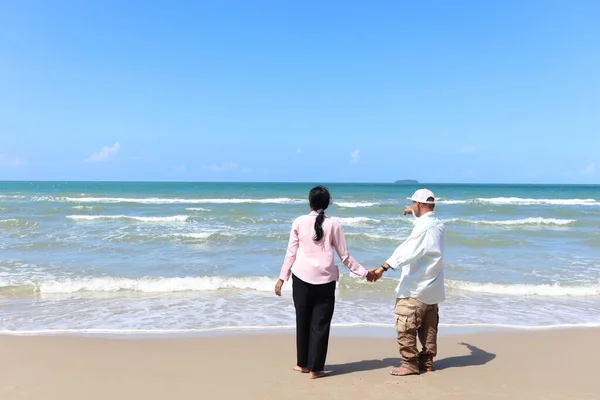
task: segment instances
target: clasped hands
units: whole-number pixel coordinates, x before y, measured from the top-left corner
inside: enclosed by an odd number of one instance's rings
[[[380,268],[375,268],[368,270],[366,277],[367,281],[371,282],[375,282],[380,279],[385,271],[382,267],[378,267]]]

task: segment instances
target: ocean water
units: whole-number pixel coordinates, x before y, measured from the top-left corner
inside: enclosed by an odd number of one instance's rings
[[[307,193],[314,184],[290,183],[134,183],[84,182],[0,182],[0,333],[28,334],[43,333],[170,333],[232,331],[294,327],[294,311],[291,296],[291,282],[286,284],[281,299],[272,293],[284,257],[292,219],[308,212]],[[442,326],[477,327],[544,327],[600,324],[600,186],[550,185],[467,185],[429,184],[439,200],[436,211],[447,227],[445,266],[447,300],[441,304],[440,315]],[[418,186],[387,184],[328,184],[334,200],[327,213],[342,224],[351,254],[367,268],[379,266],[410,232],[413,218],[401,216],[406,200]],[[390,272],[376,284],[350,278],[346,267],[339,262],[342,277],[338,285],[334,326],[391,326],[398,272]]]

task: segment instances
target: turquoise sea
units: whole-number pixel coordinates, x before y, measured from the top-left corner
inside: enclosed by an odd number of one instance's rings
[[[278,299],[272,292],[286,249],[291,223],[295,217],[308,212],[307,193],[316,183],[156,183],[96,182],[0,182],[0,333],[28,334],[43,333],[98,333],[115,334],[235,331],[295,326],[290,283],[284,285],[284,295]],[[415,186],[391,184],[327,184],[334,200],[327,213],[342,224],[351,254],[368,269],[383,262],[411,231],[412,217],[401,216],[408,196],[421,186],[433,190],[439,200],[436,211],[447,227],[445,267],[447,298],[440,310],[442,326],[481,327],[543,327],[600,324],[600,185],[490,185],[432,184]],[[338,284],[335,326],[392,326],[392,315],[398,271],[373,284],[349,278],[347,269],[339,262],[343,277]]]

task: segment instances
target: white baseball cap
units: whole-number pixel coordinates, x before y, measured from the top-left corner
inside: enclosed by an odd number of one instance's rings
[[[433,192],[427,189],[420,189],[416,191],[415,191],[412,197],[406,198],[409,200],[414,201],[419,203],[430,204],[435,204],[435,198]],[[433,201],[429,201],[426,199],[431,198],[433,198],[434,200]]]

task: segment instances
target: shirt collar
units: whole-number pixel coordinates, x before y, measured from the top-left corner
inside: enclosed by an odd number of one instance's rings
[[[413,224],[417,224],[418,223],[426,218],[434,217],[435,215],[434,211],[430,211],[424,214],[419,217],[415,217]]]

